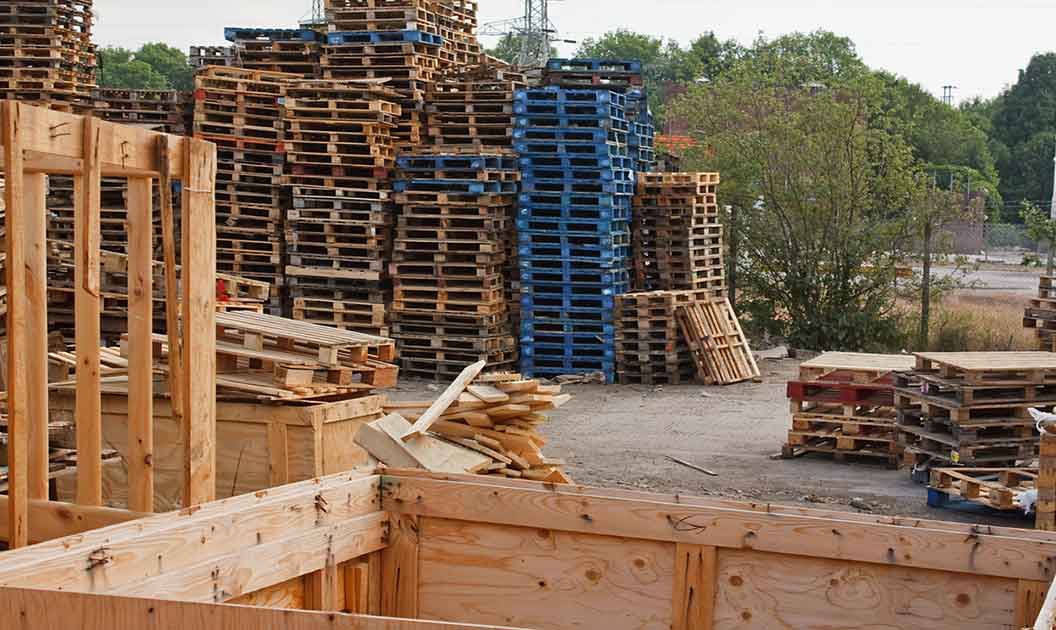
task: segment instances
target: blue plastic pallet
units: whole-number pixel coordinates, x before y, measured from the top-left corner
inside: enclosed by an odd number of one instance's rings
[[[333,32],[327,33],[327,44],[332,45],[365,44],[394,43],[411,42],[434,46],[439,46],[443,44],[443,37],[436,35],[415,30],[404,30],[402,31],[373,31]]]
[[[599,250],[603,252],[621,247],[629,247],[631,239],[630,229],[625,228],[609,232],[597,233],[587,235],[571,234],[550,231],[530,232],[518,232],[518,248],[530,248],[535,249],[544,248],[579,249]]]
[[[518,234],[530,235],[535,234],[590,236],[603,236],[615,234],[630,234],[630,225],[628,220],[624,219],[612,221],[594,221],[572,222],[560,220],[554,221],[519,217],[516,222]]]
[[[624,109],[627,103],[625,95],[607,90],[583,89],[572,89],[555,86],[545,86],[543,87],[521,88],[516,91],[514,97],[514,103],[525,103],[529,102],[540,103],[550,102],[557,103],[597,103],[612,104]]]
[[[224,39],[231,42],[238,40],[292,41],[298,40],[309,42],[322,41],[322,33],[309,29],[265,28],[243,27],[224,27]]]
[[[545,67],[548,72],[606,72],[615,73],[638,74],[642,73],[642,63],[637,60],[604,59],[596,58],[551,58],[547,63]]]
[[[487,155],[431,155],[427,156],[409,155],[397,157],[396,164],[399,169],[410,172],[420,171],[425,172],[445,170],[518,170],[518,159],[509,156]]]
[[[561,116],[547,117],[537,116],[535,117],[516,117],[515,122],[515,129],[527,129],[529,133],[538,136],[540,132],[562,130],[573,132],[593,130],[607,131],[611,134],[626,134],[630,132],[630,123],[624,119],[608,117],[603,118],[593,117],[583,117]]]
[[[592,117],[597,118],[611,118],[627,120],[624,109],[612,103],[587,103],[525,100],[514,103],[514,113],[528,118],[563,116],[582,118]]]
[[[614,308],[615,295],[543,295],[521,294],[521,307],[527,309],[556,310],[568,313],[576,313],[610,311]],[[620,294],[627,293],[625,289]]]
[[[635,183],[631,181],[578,181],[526,179],[522,180],[521,191],[526,194],[540,193],[557,194],[619,195],[633,196],[635,191]]]
[[[518,245],[518,256],[535,261],[546,260],[568,262],[590,262],[598,264],[607,264],[615,266],[631,256],[631,245],[606,247],[543,245]]]
[[[626,144],[627,132],[607,129],[585,129],[556,127],[558,128],[520,127],[513,130],[513,137],[516,141],[537,142],[569,142],[602,145],[611,143]]]
[[[614,362],[616,354],[614,346],[606,347],[600,344],[587,342],[581,343],[554,343],[536,342],[526,343],[522,340],[521,347],[521,353],[523,357],[539,361],[553,361],[566,359],[587,360],[609,362]]]
[[[608,143],[584,142],[560,142],[541,140],[522,140],[514,143],[514,149],[524,159],[531,159],[535,157],[547,158],[569,156],[579,157],[584,156],[599,156],[622,157],[628,156],[628,146]]]
[[[615,325],[601,322],[579,322],[555,320],[522,320],[520,326],[520,339],[533,338],[536,334],[579,333],[601,335],[615,339]]]
[[[552,321],[558,321],[572,323],[597,324],[615,324],[615,317],[612,310],[602,310],[594,309],[575,311],[540,307],[529,307],[520,314],[522,321],[533,321],[537,322]]]
[[[617,285],[630,285],[630,271],[625,269],[582,269],[578,265],[567,268],[540,268],[532,266],[530,262],[525,261],[520,266],[520,280],[523,286],[563,286],[575,283],[581,286],[591,286],[600,288]]]
[[[631,182],[636,181],[636,175],[632,169],[617,169],[609,167],[601,168],[570,168],[534,166],[520,169],[522,181],[574,181],[594,182],[598,181],[605,182],[615,181],[622,182]]]
[[[517,182],[487,182],[481,181],[445,179],[441,180],[420,179],[398,180],[393,183],[394,192],[421,192],[467,194],[509,194],[516,193],[518,189]]]
[[[632,215],[632,199],[625,197],[615,197],[615,203],[607,207],[592,205],[575,206],[570,204],[551,204],[531,203],[518,205],[518,217],[529,219],[551,220],[602,221],[629,220]]]
[[[519,163],[522,171],[534,169],[560,169],[572,171],[586,169],[632,169],[632,160],[628,157],[624,157],[604,155],[590,155],[576,156],[560,155],[550,156],[537,154],[529,157],[521,157]]]

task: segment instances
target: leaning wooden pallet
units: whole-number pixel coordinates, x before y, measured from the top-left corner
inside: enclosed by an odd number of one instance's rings
[[[615,326],[617,379],[622,384],[637,383],[649,385],[670,384],[675,385],[693,383],[698,377],[696,363],[675,316],[676,309],[682,304],[710,300],[715,296],[711,290],[694,291],[661,291],[623,294],[615,297],[616,322]],[[538,328],[547,324],[537,324]]]
[[[760,372],[737,317],[728,299],[697,302],[679,306],[675,313],[684,336],[694,356],[700,378],[704,383],[725,385],[758,378]]]

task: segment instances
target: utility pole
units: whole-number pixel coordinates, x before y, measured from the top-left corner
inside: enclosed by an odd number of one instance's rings
[[[556,31],[548,16],[549,0],[524,0],[522,17],[486,24],[478,30],[478,36],[518,37],[519,50],[517,52],[516,65],[528,68],[544,66],[550,57],[551,45],[555,40],[554,35]]]
[[[943,88],[943,95],[942,99],[943,103],[949,106],[953,106],[954,95],[953,94],[957,87],[952,85],[944,85]]]

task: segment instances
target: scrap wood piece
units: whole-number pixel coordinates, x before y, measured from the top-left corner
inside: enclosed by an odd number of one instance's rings
[[[706,302],[695,302],[679,306],[675,312],[685,340],[690,348],[700,376],[705,382],[725,385],[758,378],[760,372],[736,315],[728,299]]]
[[[417,436],[423,435],[456,400],[461,396],[468,386],[480,373],[486,365],[486,361],[480,361],[465,368],[459,376],[448,387],[441,395],[416,421],[400,438],[405,442]]]
[[[444,473],[475,473],[484,470],[492,461],[491,457],[428,435],[423,435],[418,439],[406,443],[400,438],[411,426],[409,422],[398,414],[391,414],[362,426],[356,435],[355,441],[377,459],[390,466],[420,468],[433,472]]]
[[[508,402],[510,398],[508,394],[501,390],[489,385],[483,384],[472,384],[466,387],[468,392],[485,403],[491,404]]]
[[[711,476],[717,476],[719,474],[704,468],[692,463],[669,455],[665,455],[666,459],[672,462]]]

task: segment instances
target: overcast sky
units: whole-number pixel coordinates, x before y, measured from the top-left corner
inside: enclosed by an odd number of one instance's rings
[[[747,45],[762,31],[768,36],[822,28],[853,38],[863,59],[872,67],[887,69],[921,84],[939,96],[944,85],[955,85],[958,100],[976,95],[993,96],[1015,80],[1034,52],[1056,50],[1051,31],[1056,22],[1056,2],[1049,0],[818,0],[812,2],[791,0],[553,0],[550,15],[563,38],[579,40],[621,27],[687,42],[701,31],[713,30],[721,38],[733,38]],[[97,21],[94,37],[99,44],[135,47],[146,41],[165,41],[186,51],[188,45],[223,45],[223,26],[288,26],[307,16],[311,0],[96,0]],[[481,24],[516,16],[523,10],[523,0],[479,0]],[[561,52],[569,55],[576,46],[563,44]]]

